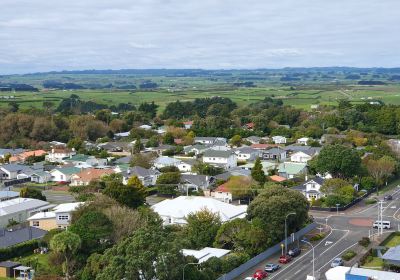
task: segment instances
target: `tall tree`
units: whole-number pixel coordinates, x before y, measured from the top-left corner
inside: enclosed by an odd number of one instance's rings
[[[192,247],[199,249],[212,246],[214,240],[217,234],[219,228],[221,224],[221,220],[218,214],[212,212],[206,209],[194,213],[190,213],[186,218],[187,224],[186,231],[186,235]]]
[[[64,259],[64,263],[63,268],[64,269],[65,277],[67,280],[71,279],[70,270],[70,265],[75,253],[77,252],[81,245],[81,241],[79,235],[76,234],[70,231],[65,231],[58,234],[54,235],[50,242],[50,248],[61,255]]]
[[[265,173],[264,173],[260,158],[257,158],[255,162],[254,166],[251,171],[251,175],[254,180],[263,185],[266,181]]]
[[[41,200],[46,201],[46,197],[43,195],[41,191],[33,188],[32,188],[25,187],[20,190],[20,197],[27,198],[32,198]]]
[[[367,169],[370,174],[375,180],[377,184],[381,185],[383,182],[383,180],[387,179],[394,171],[396,166],[396,162],[390,157],[388,156],[384,156],[377,160],[373,159],[369,159],[366,164],[367,168]]]
[[[146,191],[140,180],[139,180],[137,176],[132,176],[128,181],[126,186],[122,184],[118,181],[108,183],[104,191],[104,194],[114,199],[123,205],[127,206],[131,208],[136,208],[144,204],[146,195]]]

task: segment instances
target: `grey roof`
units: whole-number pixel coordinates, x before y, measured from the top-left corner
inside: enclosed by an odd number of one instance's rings
[[[24,242],[29,240],[42,238],[47,232],[47,231],[38,228],[32,227],[27,227],[20,229],[16,229],[10,232],[6,230],[2,229],[0,229],[0,248],[4,248],[15,245],[16,244]]]
[[[8,200],[1,202],[0,203],[0,217],[4,215],[21,212],[24,211],[36,209],[50,204],[49,202],[36,199],[28,198],[15,198],[13,199]]]
[[[256,153],[260,152],[256,149],[252,148],[248,146],[245,146],[243,147],[238,148],[234,151],[236,151],[243,154]]]
[[[382,256],[382,259],[390,261],[396,261],[396,262],[400,261],[400,246],[396,246],[396,247],[389,248],[387,252]]]
[[[0,267],[7,268],[12,268],[18,266],[20,266],[20,263],[9,261],[2,261],[4,262],[0,262]]]
[[[0,149],[0,155],[4,155],[8,154],[15,155],[25,152],[25,149],[21,149],[19,148],[17,149]]]
[[[6,165],[1,165],[0,168],[4,169],[10,172],[18,172],[29,168],[28,166],[17,164],[4,164]]]
[[[202,175],[196,175],[186,174],[182,174],[181,177],[181,182],[184,183],[190,183],[199,187],[204,187],[208,186],[211,181],[215,179],[216,178],[212,176]]]
[[[279,154],[286,153],[286,151],[284,149],[280,148],[274,148],[276,147],[269,149],[263,152],[265,154]]]
[[[132,156],[128,156],[120,158],[115,161],[116,164],[129,164],[132,159]]]
[[[216,175],[215,177],[216,179],[227,180],[231,177],[234,176],[250,176],[251,174],[251,170],[249,170],[241,169],[239,166],[221,174]]]
[[[304,152],[310,150],[311,148],[310,146],[298,145],[289,145],[283,148],[286,149],[284,150],[295,152],[301,151]]]
[[[317,176],[313,178],[308,180],[304,183],[300,185],[293,187],[292,189],[305,192],[306,190],[306,186],[309,182],[313,181],[318,184],[322,186],[325,180],[324,178]],[[310,193],[314,192],[312,191],[308,192]],[[316,193],[318,193],[317,191]]]
[[[208,157],[219,157],[226,158],[230,157],[233,153],[232,151],[228,151],[212,150],[206,150],[203,155],[203,156]]]
[[[138,166],[133,166],[135,167],[128,168],[128,170],[124,172],[123,171],[123,175],[127,177],[134,176],[142,177],[153,176],[160,174],[161,173],[157,170],[152,169],[148,169]]]
[[[258,142],[263,138],[256,136],[250,136],[246,138],[247,140],[252,141],[258,141]]]

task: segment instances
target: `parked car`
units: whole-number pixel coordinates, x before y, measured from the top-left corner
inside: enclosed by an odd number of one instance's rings
[[[298,257],[296,256],[300,255],[301,251],[301,249],[296,247],[297,248],[294,248],[288,251],[288,255],[290,255],[292,257]]]
[[[257,269],[253,275],[253,278],[256,280],[261,280],[267,277],[268,276],[267,272],[264,271],[260,269],[258,271]]]
[[[282,255],[281,257],[280,255],[279,262],[280,263],[285,264],[290,262],[292,259],[292,257],[288,255]]]
[[[339,266],[343,266],[344,264],[344,260],[343,262],[342,258],[336,258],[332,261],[331,265],[331,269],[332,268]]]
[[[378,228],[389,229],[391,228],[391,222],[389,221],[382,221],[378,220],[373,223],[373,228],[377,228],[378,230]]]
[[[266,263],[265,270],[265,271],[269,272],[273,272],[279,269],[281,267],[277,264],[269,263],[267,265]]]
[[[251,277],[247,277],[243,280],[257,280],[255,278]]]
[[[388,195],[384,196],[384,201],[388,201],[393,199],[392,195]]]

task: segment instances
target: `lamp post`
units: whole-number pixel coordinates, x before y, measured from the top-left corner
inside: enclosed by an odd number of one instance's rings
[[[337,211],[337,215],[339,215],[339,213],[338,209],[340,205],[341,204],[336,204]]]
[[[183,273],[182,277],[183,275],[182,279],[184,280],[185,278],[185,269],[187,265],[199,265],[199,263],[186,263],[183,268]]]
[[[314,247],[311,243],[303,239],[303,240],[300,241],[307,244],[310,246],[311,246],[312,250],[312,274],[313,280],[315,280],[315,262]]]
[[[285,256],[287,253],[287,218],[291,215],[296,215],[296,213],[294,212],[290,212],[292,213],[288,213],[285,218]]]

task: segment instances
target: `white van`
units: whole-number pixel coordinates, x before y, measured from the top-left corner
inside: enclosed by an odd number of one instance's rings
[[[391,222],[389,221],[382,221],[378,220],[373,223],[373,228],[377,228],[390,229],[391,227]]]

